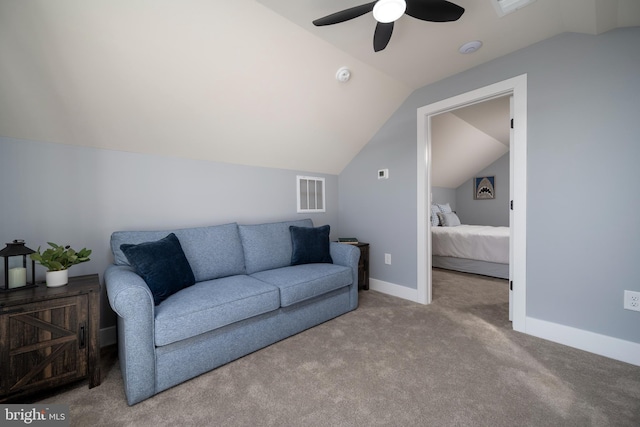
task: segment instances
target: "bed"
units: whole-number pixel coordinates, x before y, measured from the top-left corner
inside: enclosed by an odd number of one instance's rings
[[[431,226],[432,238],[432,267],[447,269],[507,279],[509,278],[509,241],[510,231],[509,227],[502,227],[471,225],[459,225],[454,227],[436,226]]]

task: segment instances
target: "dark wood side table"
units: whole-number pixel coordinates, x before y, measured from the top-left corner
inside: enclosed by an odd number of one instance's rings
[[[360,242],[356,245],[360,250],[360,256],[358,268],[358,289],[369,290],[369,243]]]
[[[88,377],[90,388],[100,385],[100,353],[99,336],[100,314],[100,286],[98,274],[69,277],[69,284],[51,289],[41,284],[34,288],[0,293],[0,402],[6,401]]]

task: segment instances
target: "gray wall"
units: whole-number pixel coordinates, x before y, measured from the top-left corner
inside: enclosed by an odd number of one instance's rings
[[[457,211],[456,200],[456,189],[452,189],[440,187],[431,187],[432,203],[438,203],[442,204],[449,203],[453,211]]]
[[[24,239],[28,247],[35,249],[49,241],[70,244],[75,248],[87,247],[93,250],[91,261],[72,267],[70,276],[99,272],[102,282],[102,274],[112,259],[109,243],[111,233],[117,230],[177,228],[219,224],[231,222],[252,223],[311,217],[316,225],[331,224],[333,238],[337,238],[337,176],[308,173],[304,174],[325,177],[327,213],[296,214],[296,171],[253,167],[105,150],[4,138],[0,138],[0,243],[4,244],[16,238]],[[110,309],[103,287],[101,327],[115,326],[115,316]],[[39,279],[44,277],[44,267],[36,266]]]
[[[509,226],[509,185],[510,181],[509,172],[510,161],[509,156],[509,152],[483,170],[476,173],[476,176],[495,176],[494,186],[495,198],[487,200],[475,200],[473,196],[474,190],[474,184],[472,178],[459,187],[455,190],[456,207],[456,211],[462,223],[467,224],[497,226]]]
[[[640,153],[638,112],[640,108],[640,27],[619,29],[597,36],[567,33],[505,56],[415,91],[387,122],[339,177],[341,229],[368,239],[372,245],[371,276],[375,278],[415,289],[417,272],[416,245],[417,215],[416,200],[417,162],[416,158],[417,108],[463,93],[523,74],[528,73],[528,131],[527,294],[527,316],[640,343],[639,313],[623,309],[623,289],[640,291],[640,229],[639,212]],[[391,179],[382,183],[375,180],[375,170],[389,166]],[[394,264],[386,267],[380,255],[384,252],[392,252]]]

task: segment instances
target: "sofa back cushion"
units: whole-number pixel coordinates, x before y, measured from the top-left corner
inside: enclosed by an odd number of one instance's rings
[[[244,254],[237,223],[223,225],[188,228],[175,230],[153,231],[118,231],[113,233],[111,237],[111,248],[114,255],[114,262],[118,265],[131,265],[120,248],[121,244],[138,244],[160,240],[172,232],[177,236],[197,282],[239,274],[245,274],[245,265]]]
[[[247,274],[252,274],[257,272],[291,265],[292,253],[292,242],[289,226],[306,227],[313,227],[313,223],[311,219],[269,223],[254,225],[240,225],[238,226],[244,252],[245,262]]]

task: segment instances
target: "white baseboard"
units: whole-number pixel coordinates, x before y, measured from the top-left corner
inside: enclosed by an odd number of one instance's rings
[[[100,329],[100,347],[104,347],[118,343],[117,342],[117,327],[115,326]]]
[[[640,344],[600,334],[534,318],[527,317],[524,333],[564,345],[634,365],[640,366]],[[383,293],[415,302],[418,302],[418,291],[414,289],[376,279],[369,279],[370,289]]]
[[[526,317],[526,329],[525,333],[534,336],[582,350],[638,366],[640,366],[640,343],[632,342],[596,333],[538,319]]]
[[[369,282],[370,289],[383,293],[397,297],[415,302],[418,302],[418,290],[376,279],[370,279]]]

